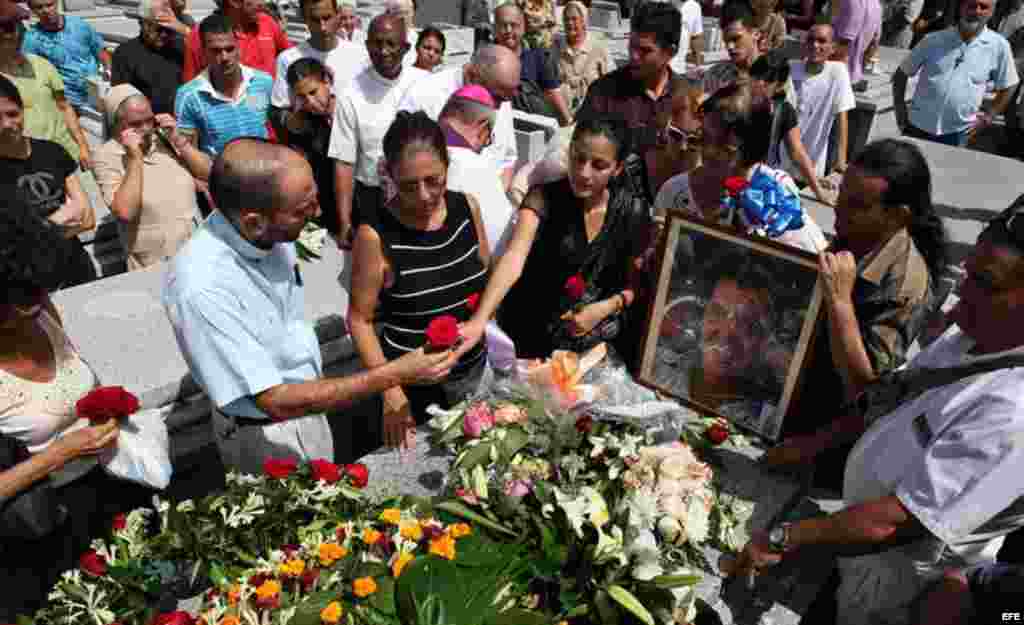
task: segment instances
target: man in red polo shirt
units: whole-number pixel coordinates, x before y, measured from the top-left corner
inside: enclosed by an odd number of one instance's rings
[[[275,76],[277,54],[292,46],[287,35],[273,18],[264,11],[264,0],[220,0],[220,9],[235,25],[235,33],[241,56],[241,64],[262,71]],[[186,47],[182,79],[183,84],[193,79],[208,65],[204,57],[197,24],[191,30],[186,40]]]

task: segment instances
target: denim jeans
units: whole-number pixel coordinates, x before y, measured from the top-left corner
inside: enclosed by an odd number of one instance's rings
[[[959,132],[940,135],[933,135],[908,124],[903,131],[904,135],[909,137],[927,140],[946,145],[956,147],[966,147],[969,137],[969,129]]]

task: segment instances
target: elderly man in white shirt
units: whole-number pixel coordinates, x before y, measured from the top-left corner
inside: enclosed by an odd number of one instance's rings
[[[415,26],[415,5],[413,0],[388,0],[385,5],[385,13],[401,18],[407,32],[408,41],[413,42],[417,40],[418,32]],[[410,67],[414,65],[417,59],[417,55],[415,47],[411,47],[403,58],[403,64]]]
[[[172,261],[162,297],[179,346],[193,376],[214,405],[213,424],[216,441],[226,469],[259,474],[266,458],[335,459],[332,438],[325,414],[395,386],[441,379],[455,362],[450,353],[426,354],[420,349],[380,367],[342,378],[324,378],[318,338],[304,316],[303,284],[294,244],[306,222],[319,214],[317,190],[310,167],[301,155],[288,148],[249,138],[231,141],[214,162],[209,186],[218,208]]]
[[[478,48],[469,63],[462,67],[443,70],[420,81],[409,90],[399,105],[399,109],[413,112],[421,110],[433,119],[437,120],[443,108],[453,94],[465,85],[479,85],[485,88],[498,107],[495,120],[493,142],[482,151],[500,173],[505,188],[509,188],[518,158],[511,100],[515,95],[520,83],[520,64],[518,56],[507,48],[491,44],[485,44]]]
[[[328,153],[335,162],[335,183],[340,230],[337,243],[344,249],[350,249],[359,211],[377,209],[381,202],[381,181],[378,166],[383,156],[383,138],[398,112],[400,103],[413,84],[431,74],[417,68],[404,66],[402,58],[410,47],[402,19],[396,15],[382,14],[373,19],[368,32],[367,47],[372,65],[359,74],[338,95]]]
[[[844,416],[819,433],[791,439],[766,454],[769,464],[812,463],[814,458],[845,441],[858,440],[847,461],[843,491],[846,507],[835,514],[778,525],[768,534],[756,534],[744,549],[735,572],[745,574],[800,554],[797,548],[814,545],[833,550],[840,556],[837,624],[846,625],[911,625],[913,599],[947,570],[992,563],[1007,534],[1024,525],[1024,406],[1024,367],[1007,367],[963,377],[908,397],[897,408],[873,420],[874,413]],[[1024,213],[1024,195],[983,231],[966,262],[966,275],[956,307],[949,314],[954,325],[909,364],[907,368],[948,368],[1024,354]],[[826,254],[825,262],[842,267],[830,277],[831,288],[852,289],[857,269],[852,259]]]

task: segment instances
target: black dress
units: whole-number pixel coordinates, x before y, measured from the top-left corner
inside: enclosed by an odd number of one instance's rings
[[[303,152],[311,167],[318,190],[321,215],[316,222],[333,234],[339,233],[340,229],[337,211],[334,160],[328,157],[328,149],[331,132],[331,126],[326,117],[309,115],[310,122],[306,132],[300,133],[288,132],[288,145]]]
[[[446,195],[447,215],[442,228],[431,232],[405,227],[385,205],[364,215],[366,223],[380,235],[384,252],[390,261],[395,278],[393,285],[380,292],[377,319],[381,327],[381,346],[384,354],[390,361],[424,345],[426,341],[425,329],[436,316],[450,315],[460,322],[468,321],[471,314],[465,303],[471,295],[482,292],[486,285],[488,269],[479,256],[479,242],[473,216],[465,194],[448,191]],[[464,398],[465,393],[474,391],[473,382],[482,375],[486,361],[486,343],[482,340],[476,347],[463,355],[445,382],[434,386],[408,386],[403,388],[418,421],[426,419],[424,409],[433,402],[447,408]]]
[[[628,319],[624,313],[611,315],[584,337],[574,337],[560,316],[578,304],[584,305],[609,298],[628,287],[628,263],[643,252],[650,222],[645,202],[638,199],[626,186],[613,189],[602,228],[592,242],[587,242],[583,211],[566,178],[543,185],[544,212],[521,277],[508,293],[499,310],[499,324],[515,343],[517,358],[541,358],[549,356],[554,349],[584,350],[602,341],[609,341],[623,354],[632,354],[632,349],[621,350],[620,339],[632,333],[623,331]],[[578,302],[570,298],[565,289],[566,282],[574,275],[582,275],[586,284],[585,294]]]

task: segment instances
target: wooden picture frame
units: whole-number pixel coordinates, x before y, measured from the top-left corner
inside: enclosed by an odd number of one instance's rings
[[[780,243],[673,212],[668,219],[640,359],[638,381],[675,399],[700,412],[720,417],[772,440],[777,440],[804,373],[822,305],[823,293],[815,255]]]

